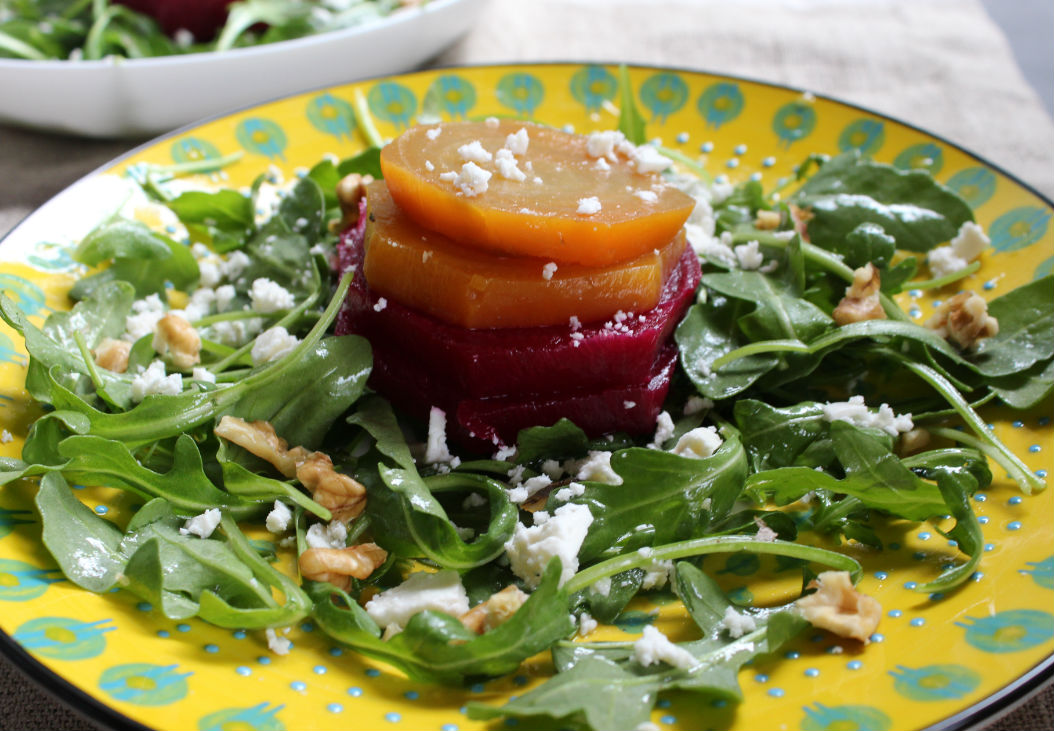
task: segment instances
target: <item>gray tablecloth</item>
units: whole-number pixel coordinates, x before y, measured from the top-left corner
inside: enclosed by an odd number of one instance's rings
[[[436,60],[437,65],[507,61],[562,60],[624,61],[701,69],[783,83],[850,101],[911,122],[992,160],[1050,197],[1054,197],[1054,124],[1015,65],[1007,40],[975,0],[746,0],[491,0],[471,33]],[[0,236],[36,207],[77,178],[135,145],[139,140],[91,141],[47,135],[0,126]],[[0,729],[90,729],[94,726],[37,689],[6,661],[0,661]],[[1054,729],[1054,691],[1048,690],[988,727],[997,731]]]

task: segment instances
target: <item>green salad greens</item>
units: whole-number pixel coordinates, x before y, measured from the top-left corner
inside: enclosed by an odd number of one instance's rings
[[[902,311],[892,296],[905,289],[948,284],[977,268],[971,264],[926,284],[915,275],[925,256],[974,220],[967,204],[924,172],[904,172],[853,154],[807,160],[793,194],[777,196],[754,181],[730,185],[668,171],[671,181],[697,194],[710,223],[691,222],[704,273],[696,299],[675,331],[681,364],[655,436],[590,438],[569,420],[530,428],[496,454],[427,461],[419,453],[426,429],[402,417],[366,384],[372,364],[368,341],[330,334],[349,284],[333,272],[338,181],[350,173],[381,175],[376,147],[348,160],[321,160],[269,206],[264,175],[248,190],[173,191],[162,169],[148,169],[140,180],[146,195],[173,212],[196,243],[192,247],[137,222],[115,217],[88,234],[73,257],[94,271],[72,287],[73,307],[36,326],[5,295],[0,316],[23,335],[30,357],[25,387],[45,410],[27,434],[21,459],[0,459],[0,483],[35,478],[44,542],[71,583],[101,594],[117,587],[141,597],[170,619],[197,617],[226,628],[283,628],[307,617],[337,643],[394,666],[413,679],[459,685],[512,672],[536,653],[550,651],[556,675],[500,707],[470,703],[467,713],[477,719],[544,717],[581,729],[634,729],[646,722],[660,694],[673,690],[740,700],[737,672],[743,664],[780,647],[808,624],[793,603],[766,609],[736,605],[699,566],[712,553],[767,555],[800,572],[803,593],[821,570],[843,571],[859,581],[862,566],[847,553],[818,546],[883,548],[882,528],[892,521],[933,522],[960,554],[917,591],[945,592],[968,581],[982,559],[982,535],[968,498],[992,482],[991,460],[1029,494],[1045,484],[997,439],[976,411],[987,403],[1030,409],[1054,392],[1054,280],[1049,276],[998,297],[987,306],[1000,328],[974,347],[960,347]],[[225,417],[269,423],[284,443],[322,452],[365,489],[365,510],[348,522],[334,517],[340,508],[246,449],[215,434]],[[504,620],[479,634],[449,612],[425,608],[393,628],[364,607],[367,598],[393,590],[418,563],[462,587],[471,606],[512,585],[527,596]],[[669,583],[696,627],[694,640],[673,644],[649,632],[638,642],[574,641],[597,621],[612,623],[633,599]],[[365,577],[344,582],[288,576],[272,567],[276,551],[306,552],[321,532],[338,548],[376,542],[387,557]],[[511,499],[513,489],[545,474],[550,483],[535,495],[567,552],[555,551],[530,579],[517,569],[511,545],[544,522]],[[201,364],[181,367],[155,336],[157,317],[179,309],[201,337]],[[95,514],[77,499],[74,485],[106,485],[130,492],[140,507],[123,527]],[[867,264],[882,277],[873,297],[885,318],[838,322],[847,288]],[[127,343],[128,368],[119,373],[99,366],[94,357],[108,340]],[[621,130],[634,144],[644,144],[641,120],[625,96]],[[247,538],[264,525],[276,535],[271,543]],[[693,439],[710,440],[706,450],[681,448]],[[72,27],[92,17],[86,9],[67,19]],[[941,439],[931,447],[916,441],[923,432]],[[583,463],[605,467],[581,477]]]
[[[132,59],[226,50],[288,40],[378,22],[408,4],[402,0],[239,0],[229,4],[229,11],[224,15],[224,0],[199,0],[174,2],[143,0],[121,3],[110,0],[0,0],[0,58],[32,60],[97,60],[113,56]]]

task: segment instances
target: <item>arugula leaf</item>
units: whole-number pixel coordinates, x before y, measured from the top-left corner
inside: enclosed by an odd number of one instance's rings
[[[1034,365],[1022,373],[991,379],[987,386],[1005,403],[1015,409],[1024,410],[1037,406],[1054,392],[1054,358]]]
[[[542,459],[566,459],[583,457],[589,449],[589,440],[585,432],[564,417],[552,426],[533,427],[519,431],[516,442],[517,446],[516,460],[517,464],[525,464]]]
[[[637,107],[634,99],[633,90],[628,68],[625,64],[619,66],[620,108],[618,130],[624,134],[628,141],[636,145],[640,145],[646,143],[646,124]]]
[[[745,335],[753,341],[771,338],[795,338],[808,340],[820,334],[833,325],[831,318],[816,306],[801,298],[801,294],[791,286],[768,277],[758,271],[739,271],[709,274],[702,277],[703,285],[730,297],[756,303],[756,308],[753,312],[738,319],[737,324]]]
[[[889,165],[873,162],[854,151],[841,154],[825,162],[789,200],[812,214],[806,223],[811,243],[828,250],[848,256],[852,249],[846,245],[847,236],[862,223],[874,223],[895,239],[898,248],[918,252],[925,252],[955,236],[962,224],[973,219],[971,208],[954,192],[934,180],[928,172],[916,170],[902,171]]]
[[[996,335],[979,341],[973,363],[982,374],[989,377],[1004,376],[1022,372],[1039,362],[1047,360],[1054,356],[1054,339],[1050,335],[1054,330],[1054,275],[1049,275],[1017,288],[991,301],[988,306],[988,313],[999,321],[999,331]]]
[[[246,239],[256,229],[252,199],[235,190],[222,189],[214,192],[198,191],[186,191],[165,203],[191,232],[204,235],[217,253],[225,253],[240,248]]]

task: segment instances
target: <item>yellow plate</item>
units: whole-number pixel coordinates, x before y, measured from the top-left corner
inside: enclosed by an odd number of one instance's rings
[[[296,646],[288,657],[271,655],[261,634],[218,629],[195,620],[179,623],[166,620],[123,592],[98,597],[68,584],[40,543],[30,484],[15,483],[0,493],[0,628],[18,644],[0,642],[7,652],[62,696],[102,721],[127,728],[129,719],[156,729],[480,729],[459,710],[470,699],[498,703],[537,684],[545,671],[544,659],[507,678],[464,689],[422,686],[335,646],[304,623],[290,635]],[[863,651],[821,634],[807,633],[777,658],[748,666],[739,674],[746,698],[738,707],[713,704],[684,693],[662,699],[652,719],[662,729],[886,730],[967,727],[1025,692],[1054,666],[1054,490],[1024,498],[999,470],[993,485],[973,499],[987,542],[981,569],[967,585],[942,599],[911,592],[912,582],[932,578],[940,563],[957,554],[931,525],[912,526],[884,553],[858,555],[867,570],[861,586],[885,607],[878,637]],[[35,322],[70,305],[65,296],[74,268],[68,254],[74,240],[107,214],[123,175],[144,163],[169,164],[242,152],[241,159],[223,170],[226,185],[245,186],[264,171],[291,177],[330,153],[345,158],[366,146],[351,114],[354,91],[364,94],[381,135],[392,137],[424,114],[448,118],[511,115],[586,131],[615,128],[616,68],[584,65],[519,65],[438,70],[317,90],[225,116],[160,138],[74,185],[20,225],[0,247],[0,284]],[[735,181],[754,177],[774,187],[809,153],[833,153],[853,148],[900,167],[925,167],[969,201],[994,243],[980,270],[963,284],[992,298],[1054,269],[1052,204],[987,162],[923,131],[855,107],[789,89],[705,73],[641,67],[630,69],[634,93],[654,137]],[[25,356],[18,336],[5,327],[0,332],[0,427],[7,430],[0,454],[16,458],[35,411],[23,389]],[[1041,411],[1019,415],[1000,408],[985,411],[996,432],[1032,469],[1045,476],[1053,466],[1049,400]],[[675,603],[641,603],[609,634],[641,632],[642,623],[656,621],[673,636],[689,632]],[[739,557],[709,557],[704,565],[732,591],[765,592],[756,565]],[[99,513],[122,520],[130,501],[118,493],[84,490],[80,496]],[[915,319],[925,318],[935,305],[930,297],[904,295],[901,301]]]

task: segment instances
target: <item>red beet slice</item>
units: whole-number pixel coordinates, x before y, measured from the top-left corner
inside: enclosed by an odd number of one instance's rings
[[[345,304],[336,322],[336,333],[360,333],[376,345],[384,345],[408,359],[426,363],[430,371],[466,397],[497,396],[514,393],[561,393],[584,387],[593,390],[633,383],[644,383],[651,373],[656,355],[691,302],[700,278],[699,260],[689,246],[667,280],[658,304],[649,311],[606,322],[586,323],[576,330],[569,326],[470,330],[443,323],[388,299],[384,301],[369,289],[361,273],[364,215],[358,225],[345,232],[338,247],[338,268],[342,271],[354,266],[357,272]]]
[[[224,24],[227,17],[227,6],[234,0],[117,0],[122,4],[155,18],[165,33],[171,36],[181,29],[189,30],[198,42],[210,40]]]

